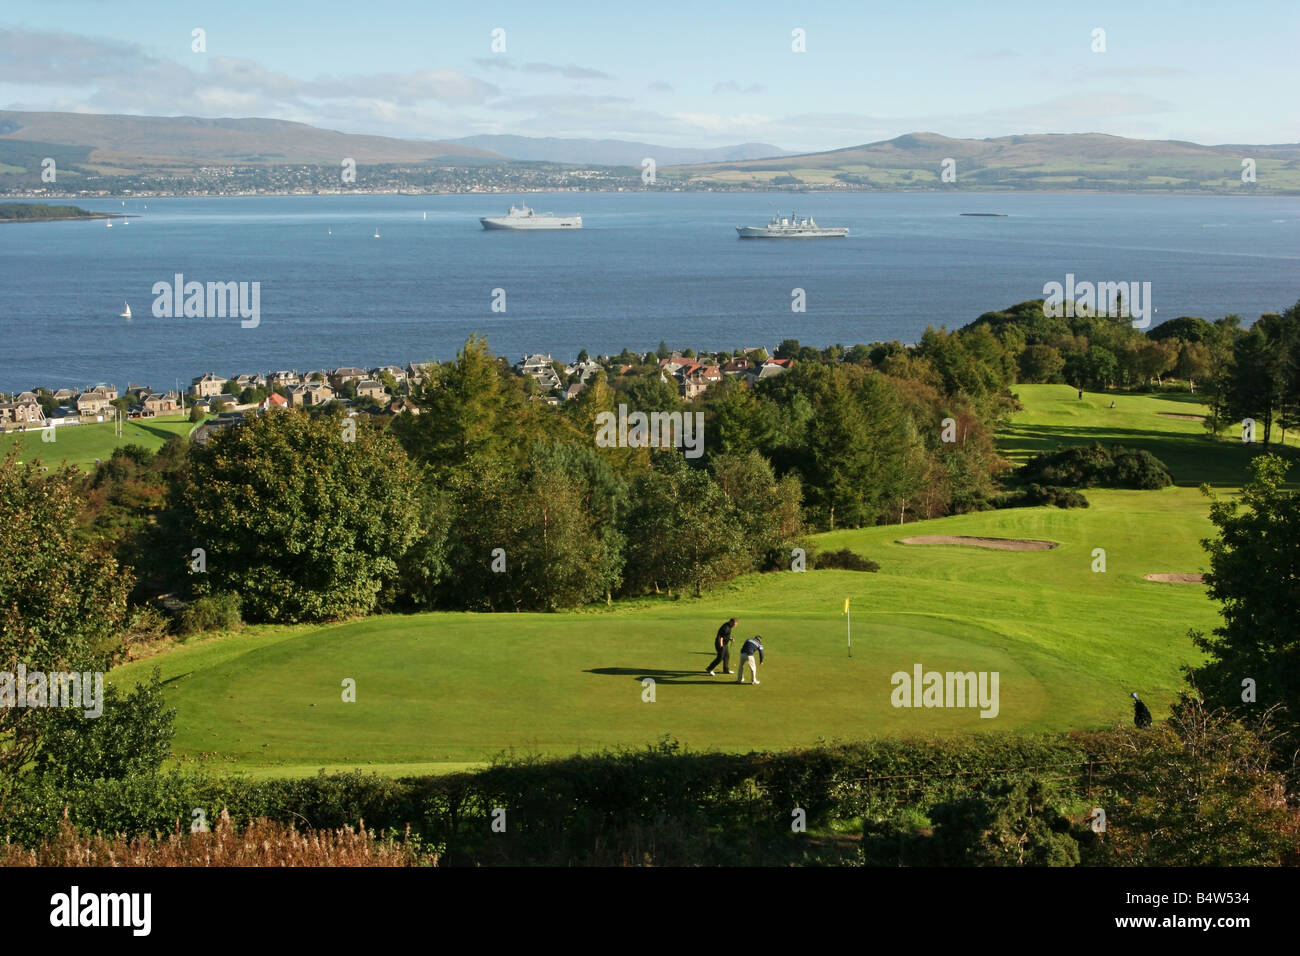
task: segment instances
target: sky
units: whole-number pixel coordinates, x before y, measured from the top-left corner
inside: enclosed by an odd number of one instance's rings
[[[847,147],[920,131],[975,138],[1031,133],[1090,132],[1216,145],[1300,142],[1300,0],[1213,2],[1181,0],[951,2],[940,0],[629,2],[442,3],[437,0],[279,2],[275,0],[38,0],[29,4],[10,0],[0,8],[0,109],[290,119],[345,132],[440,140],[485,133],[638,140],[659,145],[710,147],[756,141],[802,152]],[[203,30],[204,50],[196,52],[195,29]]]

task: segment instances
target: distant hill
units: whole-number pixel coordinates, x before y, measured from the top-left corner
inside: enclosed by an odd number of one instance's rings
[[[913,133],[880,142],[830,151],[748,161],[729,161],[683,166],[665,172],[691,182],[710,181],[728,185],[828,186],[837,183],[893,189],[915,187],[1038,189],[1084,188],[1229,192],[1252,191],[1282,193],[1300,192],[1300,144],[1207,146],[1181,141],[1138,140],[1098,133],[1017,135],[988,139],[955,139],[932,133]],[[1242,159],[1255,160],[1255,183],[1242,183]],[[941,178],[943,160],[954,159],[955,182],[945,184]]]
[[[271,191],[337,185],[340,162],[349,157],[360,166],[392,167],[368,180],[393,190],[408,188],[483,190],[638,187],[641,159],[655,158],[659,183],[690,189],[868,189],[1073,190],[1300,195],[1300,144],[1206,146],[1188,142],[1140,140],[1098,133],[1017,135],[986,139],[956,139],[929,132],[911,133],[885,141],[815,153],[789,154],[770,144],[748,143],[716,148],[674,148],[636,141],[483,135],[439,142],[350,134],[277,119],[166,117],[0,110],[0,190],[40,190],[42,165],[47,158],[56,161],[60,187],[137,191],[159,187],[208,195],[213,189]],[[1242,181],[1243,160],[1253,160],[1254,182]],[[593,179],[575,167],[612,166]],[[955,182],[941,179],[947,159],[953,160]],[[224,167],[241,167],[238,176]]]
[[[476,135],[452,140],[456,144],[488,150],[515,160],[587,165],[639,166],[645,157],[653,158],[657,166],[733,162],[789,155],[788,151],[769,144],[749,143],[713,148],[680,148],[613,139],[538,138],[512,135]]]
[[[31,152],[33,146],[51,144],[77,151],[81,165],[110,169],[137,169],[141,167],[190,167],[200,164],[340,164],[344,158],[353,158],[359,165],[427,162],[451,158],[466,160],[502,159],[498,154],[461,144],[342,133],[295,122],[267,119],[216,119],[45,112],[0,111],[0,162],[7,156]]]

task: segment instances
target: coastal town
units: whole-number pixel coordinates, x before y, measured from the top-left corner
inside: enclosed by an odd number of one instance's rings
[[[147,385],[129,384],[122,390],[107,382],[81,388],[65,386],[37,386],[21,392],[0,395],[0,433],[187,414],[196,423],[217,415],[216,427],[238,421],[244,416],[284,408],[320,409],[334,405],[348,414],[391,415],[422,413],[416,397],[431,373],[432,363],[409,363],[404,366],[344,367],[306,371],[243,372],[226,377],[211,370],[193,378],[188,389],[157,391]],[[682,400],[695,401],[711,386],[730,377],[753,383],[790,370],[790,358],[770,358],[768,348],[741,348],[732,353],[698,353],[660,348],[659,352],[623,353],[593,360],[583,352],[570,364],[544,353],[525,354],[513,367],[532,400],[557,405],[576,399],[601,373],[617,377],[654,363],[661,381],[675,386]]]

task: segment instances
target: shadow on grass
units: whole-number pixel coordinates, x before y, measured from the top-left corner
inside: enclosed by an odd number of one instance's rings
[[[719,685],[734,683],[734,679],[722,679],[732,675],[720,675],[716,678],[707,678],[701,670],[682,670],[640,669],[613,667],[588,669],[584,672],[608,676],[634,677],[638,681],[647,678],[652,678],[658,683],[678,685],[677,684]],[[697,679],[682,679],[692,677]]]
[[[1196,487],[1205,482],[1218,485],[1240,486],[1248,479],[1248,464],[1253,457],[1266,451],[1263,445],[1212,439],[1205,435],[1189,434],[1161,434],[1138,428],[1054,425],[1011,425],[999,436],[998,450],[1005,455],[1039,454],[1096,442],[1147,450],[1167,464],[1177,486]],[[1295,463],[1300,460],[1300,455],[1295,448],[1270,445],[1267,451],[1281,456]],[[1300,485],[1300,475],[1293,470],[1287,487]]]
[[[175,436],[179,437],[177,432],[154,426],[143,424],[143,420],[132,420],[131,424],[152,435],[161,439],[165,443],[167,439]]]

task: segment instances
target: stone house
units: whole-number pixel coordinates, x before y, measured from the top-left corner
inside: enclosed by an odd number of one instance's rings
[[[373,379],[363,379],[357,383],[356,390],[357,397],[370,397],[382,403],[391,399],[391,397],[382,383]]]
[[[103,416],[112,412],[111,400],[102,392],[93,389],[83,392],[76,400],[75,405],[80,417],[85,418]]]
[[[26,426],[33,425],[43,425],[45,421],[44,410],[32,392],[23,392],[15,397],[13,401],[0,403],[0,424],[16,423]]]
[[[178,397],[171,390],[164,394],[150,394],[145,396],[141,404],[144,409],[155,415],[172,413],[179,409]]]
[[[336,390],[340,389],[349,381],[360,381],[369,377],[365,370],[354,367],[340,367],[331,372],[328,379],[330,385]]]
[[[192,380],[190,393],[197,398],[210,398],[221,394],[224,390],[225,380],[211,371]]]
[[[297,385],[290,389],[288,398],[291,407],[310,407],[326,404],[334,399],[336,395],[335,390],[327,384],[321,383]]]

